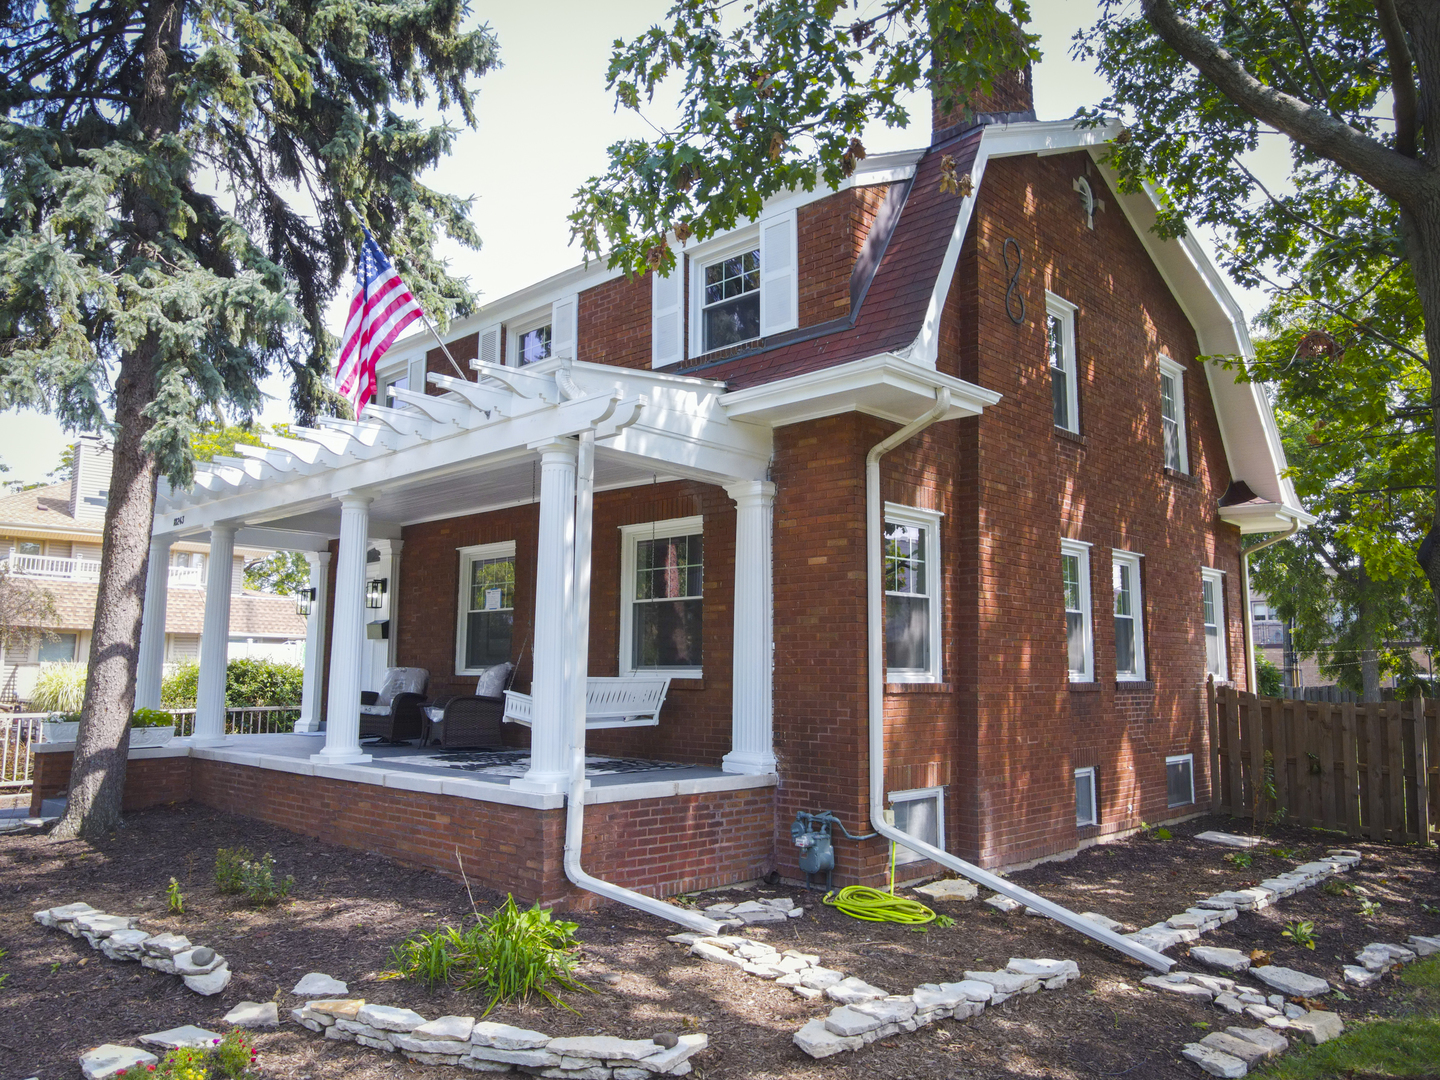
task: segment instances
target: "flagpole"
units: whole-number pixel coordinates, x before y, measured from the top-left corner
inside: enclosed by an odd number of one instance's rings
[[[471,381],[460,367],[451,354],[446,344],[436,330],[422,307],[419,307],[419,314],[426,327],[434,337],[452,368],[463,381]],[[361,223],[368,236],[368,230],[364,224],[366,219],[361,215],[353,202],[347,199],[346,206]]]

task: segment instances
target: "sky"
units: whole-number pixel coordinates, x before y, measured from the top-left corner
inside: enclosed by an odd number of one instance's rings
[[[603,78],[615,38],[632,38],[662,18],[670,0],[548,0],[542,3],[498,4],[477,0],[472,10],[497,33],[503,67],[480,80],[478,131],[463,130],[449,159],[426,179],[434,188],[475,198],[471,215],[484,242],[478,253],[450,245],[442,252],[483,297],[499,297],[579,263],[581,254],[569,244],[567,218],[576,188],[605,167],[605,148],[617,139],[644,135],[648,129],[633,113],[615,111]],[[1068,57],[1073,32],[1094,20],[1098,5],[1091,0],[1032,0],[1033,31],[1040,34],[1044,59],[1035,69],[1036,106],[1040,119],[1060,119],[1101,100],[1107,87],[1087,66]],[[11,469],[4,480],[40,481],[55,467],[62,450],[75,438],[49,417],[29,409],[0,413],[0,460]],[[929,104],[922,94],[911,109],[913,126],[896,132],[879,126],[862,140],[871,153],[915,147],[928,142]],[[289,419],[286,381],[276,376],[262,385],[271,398],[261,419],[271,422]],[[1248,315],[1260,310],[1262,295],[1236,292]],[[649,118],[662,125],[668,114],[658,100]]]

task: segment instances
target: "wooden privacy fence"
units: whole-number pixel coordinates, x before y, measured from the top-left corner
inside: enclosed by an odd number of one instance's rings
[[[1373,703],[1300,701],[1262,697],[1227,687],[1216,688],[1211,682],[1208,693],[1213,808],[1218,812],[1342,831],[1352,836],[1405,843],[1432,843],[1440,823],[1440,714],[1435,699]]]

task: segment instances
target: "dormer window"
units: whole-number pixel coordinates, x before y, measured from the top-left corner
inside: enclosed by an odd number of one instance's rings
[[[752,340],[760,336],[760,250],[755,247],[706,264],[703,268],[704,295],[702,302],[702,325],[706,352]]]
[[[523,326],[512,332],[517,366],[523,366],[549,358],[552,354],[552,324],[548,318],[544,322],[537,325]]]

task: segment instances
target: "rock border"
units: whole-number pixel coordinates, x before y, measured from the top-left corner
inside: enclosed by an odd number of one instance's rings
[[[192,945],[185,936],[168,933],[153,935],[138,928],[139,917],[110,915],[83,902],[79,902],[34,912],[34,920],[42,926],[58,929],[76,938],[83,938],[95,949],[111,959],[119,962],[138,961],[146,968],[181,977],[187,988],[204,997],[221,993],[232,977],[226,959],[208,947]]]

